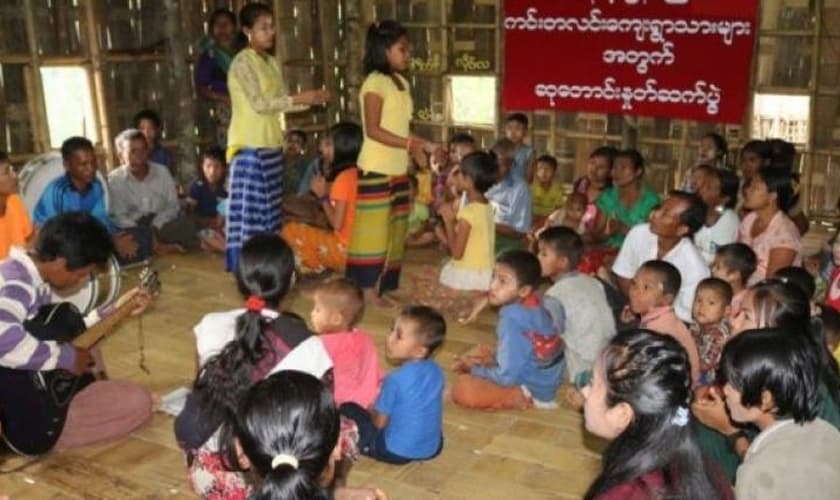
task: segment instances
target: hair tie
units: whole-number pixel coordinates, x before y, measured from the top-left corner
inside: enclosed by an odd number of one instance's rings
[[[297,471],[299,464],[298,459],[292,455],[284,454],[279,454],[274,456],[271,462],[271,467],[273,471],[282,465],[288,465]]]
[[[261,312],[265,307],[265,301],[261,298],[254,295],[250,295],[246,301],[245,306],[248,311],[257,312]]]
[[[682,427],[687,425],[689,420],[689,408],[681,406],[677,408],[671,420],[672,423],[677,426]]]

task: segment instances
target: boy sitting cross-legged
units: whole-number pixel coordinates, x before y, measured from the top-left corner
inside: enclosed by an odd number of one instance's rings
[[[540,263],[534,255],[524,251],[515,250],[499,255],[494,268],[488,298],[491,305],[501,306],[497,331],[498,344],[495,356],[484,350],[477,356],[457,357],[453,369],[460,374],[452,389],[452,402],[465,407],[483,409],[524,409],[532,406],[543,409],[557,408],[556,397],[562,374],[562,340],[555,330],[552,319],[536,292],[541,276]]]

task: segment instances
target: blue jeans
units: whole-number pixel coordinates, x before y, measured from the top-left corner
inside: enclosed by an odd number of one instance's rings
[[[346,417],[352,419],[357,425],[359,433],[359,448],[362,454],[379,461],[396,465],[401,465],[406,464],[416,459],[404,457],[391,452],[387,448],[384,435],[384,429],[379,429],[374,425],[370,412],[355,403],[349,402],[341,405],[340,409],[340,413]],[[437,451],[429,459],[436,457],[441,452],[443,445],[443,437]]]

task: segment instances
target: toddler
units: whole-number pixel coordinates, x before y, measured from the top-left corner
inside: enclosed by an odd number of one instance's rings
[[[477,356],[456,357],[453,369],[460,374],[452,389],[452,401],[463,407],[485,409],[524,409],[532,406],[542,409],[557,408],[556,396],[562,375],[562,340],[555,330],[551,317],[545,309],[536,291],[541,278],[540,263],[534,255],[524,251],[515,250],[499,255],[494,270],[488,298],[491,305],[501,306],[497,328],[498,345],[494,356],[484,347]]]
[[[631,281],[629,292],[629,312],[641,317],[640,327],[673,337],[681,344],[688,354],[691,367],[691,381],[696,384],[699,378],[699,372],[700,366],[697,345],[687,327],[676,315],[673,304],[681,285],[681,277],[679,271],[670,263],[660,260],[653,260],[643,263]],[[632,319],[628,314],[624,314],[625,323]]]
[[[747,283],[757,267],[757,256],[750,247],[742,243],[731,243],[720,247],[716,250],[711,269],[712,276],[727,282],[732,289],[731,316],[736,315],[747,289]]]
[[[715,371],[718,364],[723,347],[730,335],[728,320],[732,298],[732,288],[727,282],[718,278],[710,277],[700,282],[696,290],[692,311],[693,322],[691,332],[698,347],[700,364],[700,385],[712,385],[715,380]]]
[[[386,355],[391,362],[400,366],[385,377],[380,393],[370,412],[354,402],[344,403],[340,408],[342,414],[355,421],[359,429],[359,447],[362,453],[376,460],[397,465],[408,463],[415,460],[426,460],[436,457],[443,448],[442,423],[442,396],[445,382],[443,372],[431,356],[444,340],[446,332],[446,323],[442,316],[434,309],[424,306],[408,306],[400,312],[386,341]]]
[[[371,336],[366,332],[354,327],[362,318],[364,310],[364,299],[361,289],[343,276],[321,283],[315,290],[313,296],[313,308],[310,314],[311,329],[320,335],[321,340],[333,363],[335,400],[338,405],[348,402],[353,402],[364,408],[370,407],[374,402],[378,393],[381,374],[376,346]]]

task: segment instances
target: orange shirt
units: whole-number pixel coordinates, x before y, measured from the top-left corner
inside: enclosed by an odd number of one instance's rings
[[[5,259],[8,255],[11,246],[25,246],[28,238],[32,234],[33,230],[32,224],[29,216],[18,194],[13,194],[8,196],[6,203],[6,210],[4,215],[0,219],[0,259]]]
[[[345,245],[349,244],[352,229],[352,225],[355,217],[355,208],[357,195],[358,171],[356,167],[350,167],[338,174],[334,181],[330,190],[330,199],[333,203],[337,201],[341,201],[346,202],[343,220],[341,228],[337,233],[340,242]]]

